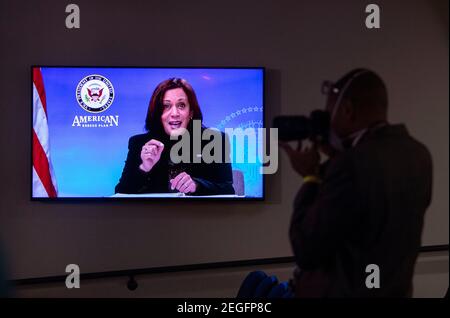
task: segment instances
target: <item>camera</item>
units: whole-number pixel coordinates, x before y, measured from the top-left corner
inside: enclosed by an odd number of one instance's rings
[[[273,123],[273,127],[278,129],[278,136],[279,140],[284,142],[308,139],[315,140],[321,142],[327,142],[330,128],[330,113],[322,110],[313,110],[309,117],[305,116],[279,116],[274,118]]]

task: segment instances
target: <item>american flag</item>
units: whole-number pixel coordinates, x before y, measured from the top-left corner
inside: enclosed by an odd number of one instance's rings
[[[32,184],[33,197],[47,197],[52,198],[57,197],[57,190],[56,179],[53,170],[50,157],[50,152],[48,126],[47,108],[45,90],[41,70],[40,68],[34,67],[33,70],[33,133],[32,139],[33,155],[33,167]]]

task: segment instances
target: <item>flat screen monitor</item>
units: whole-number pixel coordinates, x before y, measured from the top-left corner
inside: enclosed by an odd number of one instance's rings
[[[264,126],[264,68],[242,68],[108,67],[74,67],[32,66],[32,175],[31,198],[35,200],[51,200],[68,198],[139,199],[203,199],[258,200],[264,199],[264,176],[262,170],[262,133]]]

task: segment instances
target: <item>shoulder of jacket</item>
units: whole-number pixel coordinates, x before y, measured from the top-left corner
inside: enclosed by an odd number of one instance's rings
[[[141,144],[142,145],[146,143],[146,142],[150,140],[150,135],[147,133],[143,134],[141,134],[135,135],[131,137],[130,137],[129,141],[129,145],[131,146],[133,145],[137,145]]]

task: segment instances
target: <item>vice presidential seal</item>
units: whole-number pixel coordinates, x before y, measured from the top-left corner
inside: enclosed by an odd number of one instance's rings
[[[105,111],[112,103],[114,99],[114,89],[112,83],[108,79],[101,75],[94,75],[96,74],[84,77],[77,86],[76,91],[76,98],[80,106],[87,111],[93,113],[99,113]]]

